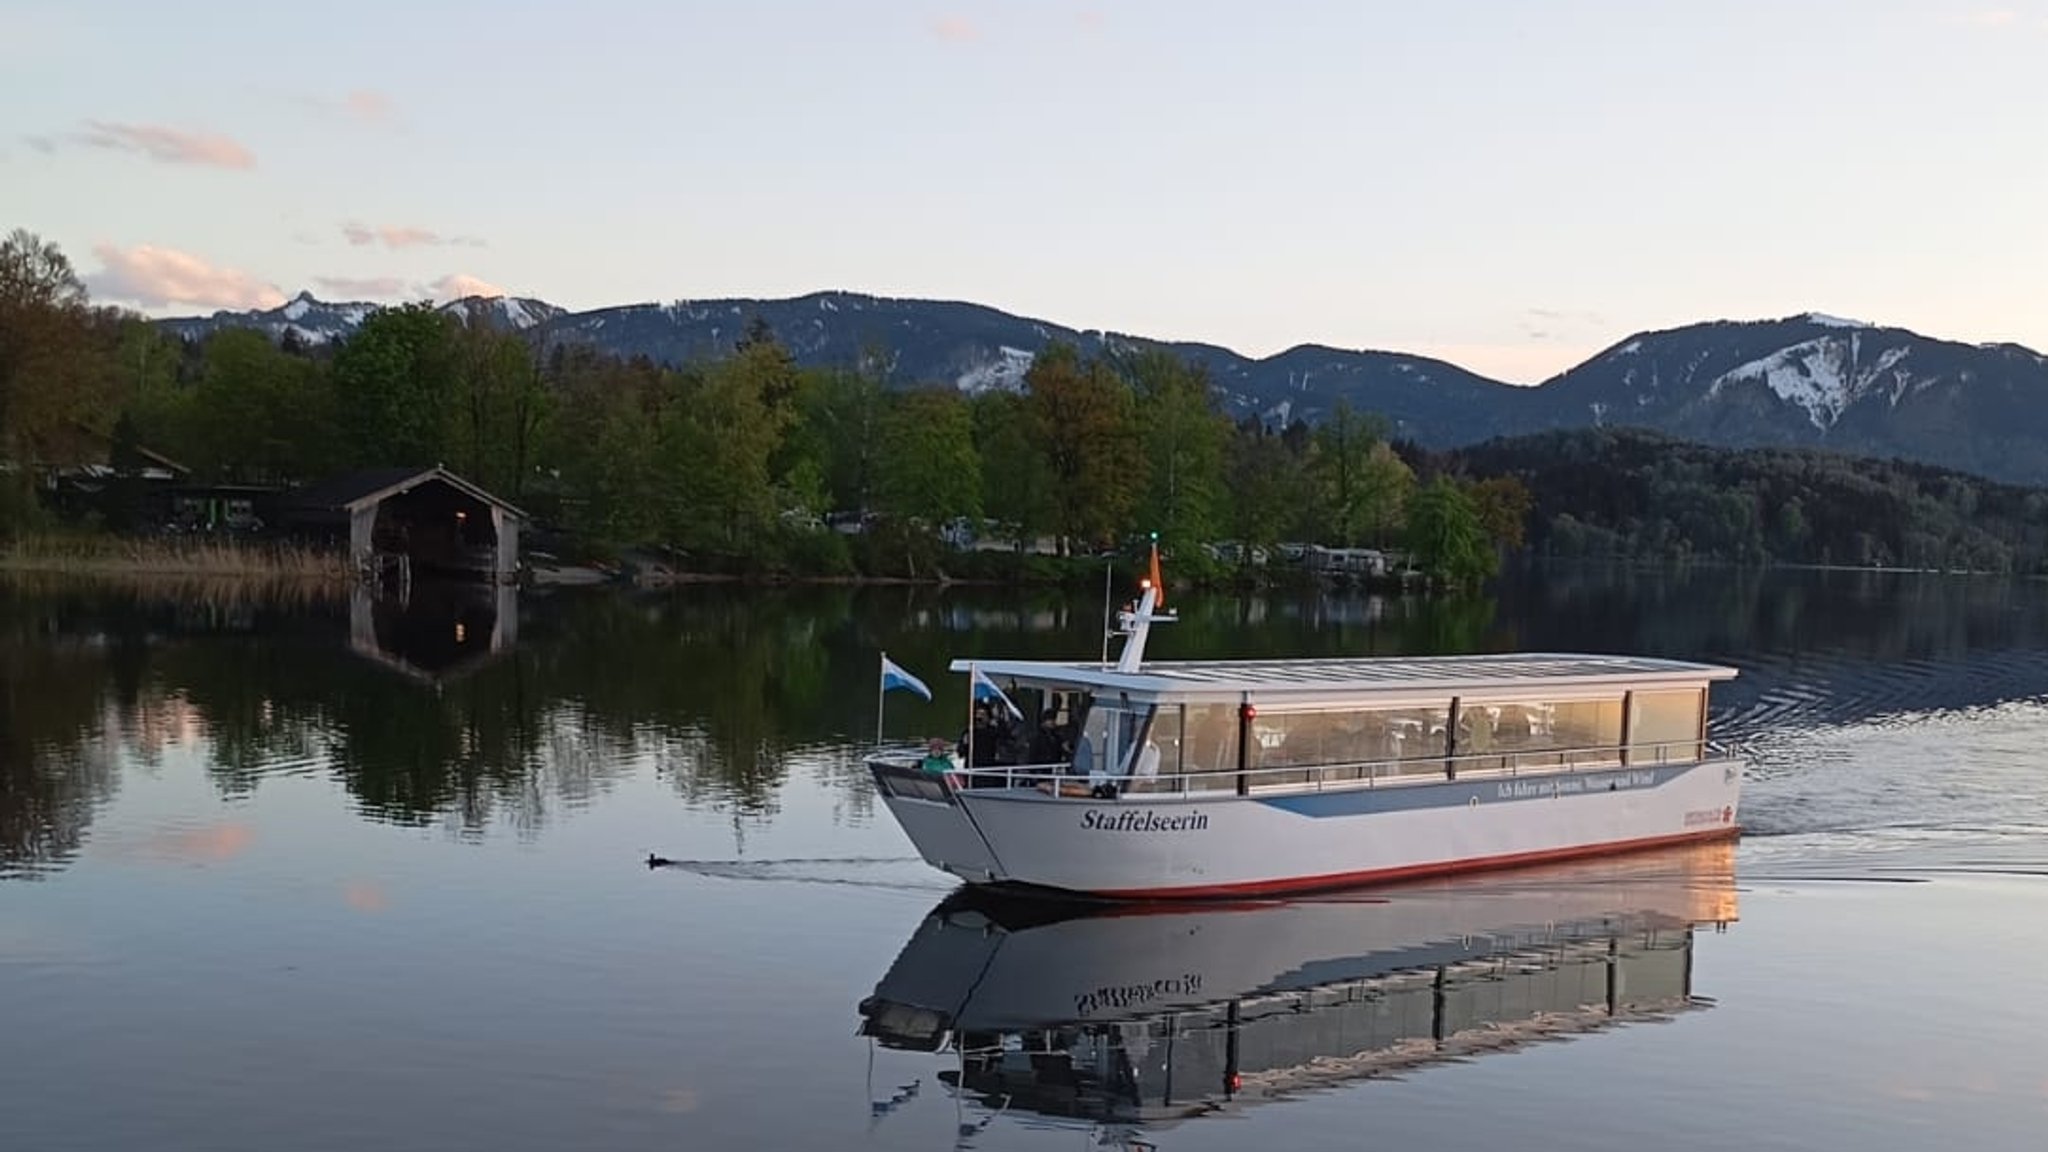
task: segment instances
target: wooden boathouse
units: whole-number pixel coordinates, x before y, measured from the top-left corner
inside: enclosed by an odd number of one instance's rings
[[[512,583],[518,578],[520,528],[529,518],[523,510],[438,465],[367,470],[339,476],[279,496],[270,511],[273,526],[287,536],[321,546],[345,547],[356,572],[377,575],[395,572],[408,581],[416,576]]]

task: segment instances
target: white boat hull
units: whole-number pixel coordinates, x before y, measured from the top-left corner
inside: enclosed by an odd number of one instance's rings
[[[1737,836],[1741,763],[1720,759],[1691,763],[1468,777],[1438,782],[1240,795],[1232,793],[1130,793],[1111,799],[1058,798],[1031,788],[932,788],[929,800],[899,793],[882,773],[876,775],[890,809],[926,861],[971,883],[1021,885],[1110,898],[1216,898],[1308,890],[1557,860]]]

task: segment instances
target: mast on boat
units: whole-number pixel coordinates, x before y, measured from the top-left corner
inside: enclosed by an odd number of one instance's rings
[[[1163,608],[1164,592],[1156,533],[1152,533],[1149,574],[1141,582],[1141,596],[1135,604],[1127,605],[1116,613],[1117,627],[1111,634],[1127,637],[1114,668],[1120,672],[1136,672],[1140,666],[1150,626],[1153,622],[1170,623],[1177,619],[1177,613]]]

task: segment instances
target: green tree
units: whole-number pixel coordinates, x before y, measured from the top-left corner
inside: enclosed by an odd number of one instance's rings
[[[1386,548],[1403,530],[1407,506],[1417,486],[1413,470],[1384,440],[1373,445],[1365,460],[1358,481],[1358,496],[1365,539],[1375,547]]]
[[[1526,544],[1526,525],[1533,503],[1531,493],[1521,480],[1513,476],[1496,476],[1477,481],[1469,486],[1468,492],[1484,532],[1501,551],[1508,553],[1519,552]]]
[[[191,456],[187,462],[205,475],[224,480],[258,483],[281,483],[304,479],[333,462],[328,450],[331,438],[322,395],[315,385],[315,367],[312,361],[287,355],[262,332],[251,329],[223,329],[205,340],[202,375],[181,409],[186,431],[179,439]]]
[[[680,384],[663,411],[659,447],[664,487],[673,494],[667,537],[678,546],[728,556],[747,555],[750,541],[759,542],[780,509],[771,466],[792,413],[794,375],[782,350],[774,344],[754,341],[729,358],[678,377]]]
[[[1166,549],[1186,552],[1213,538],[1224,517],[1225,489],[1224,458],[1231,427],[1216,407],[1205,370],[1161,349],[1142,352],[1130,366],[1137,399],[1137,416],[1147,464],[1146,485],[1137,518],[1144,527],[1158,532]]]
[[[1049,464],[1031,435],[1028,402],[1024,396],[1001,389],[982,392],[969,401],[977,452],[981,460],[982,504],[985,514],[1003,524],[1005,535],[1022,549],[1040,537],[1054,521],[1053,478]]]
[[[17,529],[36,516],[35,479],[41,468],[77,463],[93,454],[96,437],[110,431],[114,415],[108,353],[117,318],[94,314],[85,287],[61,249],[25,229],[16,229],[0,242],[0,460],[14,464],[0,510],[0,530]]]
[[[458,322],[423,302],[378,310],[366,318],[336,353],[332,374],[337,411],[342,414],[340,430],[353,464],[369,467],[444,463],[460,466],[448,456],[453,399],[460,394],[456,339]]]
[[[1300,457],[1290,449],[1281,435],[1271,432],[1254,420],[1238,428],[1230,443],[1228,467],[1231,495],[1229,522],[1232,537],[1247,548],[1271,546],[1283,536],[1302,488],[1303,474]]]
[[[458,323],[452,338],[456,390],[449,433],[449,463],[475,482],[518,501],[523,495],[547,406],[535,350],[522,335],[479,322]]]
[[[1126,528],[1145,479],[1145,465],[1139,449],[1132,394],[1128,386],[1100,360],[1083,361],[1070,345],[1055,342],[1038,355],[1025,377],[1028,436],[1047,462],[1052,480],[1052,503],[1063,554],[1070,554],[1074,540],[1097,545],[1110,542]]]
[[[980,518],[981,510],[982,465],[974,445],[971,412],[959,392],[949,389],[922,389],[895,395],[883,420],[881,432],[882,447],[877,464],[877,484],[882,509],[892,515],[921,521],[932,529],[957,517]]]
[[[1455,586],[1480,582],[1497,570],[1497,556],[1488,544],[1477,507],[1461,486],[1449,477],[1440,475],[1415,493],[1408,511],[1408,544],[1419,568]]]
[[[1378,415],[1356,413],[1345,398],[1339,398],[1330,415],[1313,433],[1314,452],[1312,468],[1323,534],[1334,543],[1347,547],[1358,545],[1366,536],[1377,509],[1372,507],[1367,475],[1374,448],[1384,442],[1388,424]]]

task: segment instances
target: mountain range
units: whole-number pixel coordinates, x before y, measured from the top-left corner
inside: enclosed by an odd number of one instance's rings
[[[970,303],[881,297],[829,290],[793,298],[678,301],[571,311],[528,297],[471,297],[440,306],[468,320],[531,333],[544,343],[584,343],[621,356],[643,355],[668,364],[727,352],[754,318],[763,319],[802,364],[820,366],[880,362],[892,384],[947,384],[968,392],[1019,386],[1036,353],[1054,339],[1111,356],[1158,347],[1204,365],[1223,409],[1235,419],[1315,423],[1341,400],[1386,417],[1397,436],[1437,449],[1548,429],[1603,425],[1642,427],[1721,446],[1800,445],[1932,463],[2011,483],[2048,485],[2048,357],[2016,344],[1966,344],[1817,313],[1761,321],[1710,321],[1632,336],[1538,386],[1509,385],[1430,357],[1306,344],[1258,359],[1217,346],[1066,327]],[[278,308],[160,320],[163,329],[191,338],[225,327],[251,327],[316,345],[347,337],[378,304],[325,302],[304,292]]]

